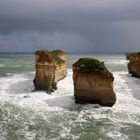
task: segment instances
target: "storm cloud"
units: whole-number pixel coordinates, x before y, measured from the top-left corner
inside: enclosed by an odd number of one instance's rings
[[[116,52],[139,51],[140,49],[140,38],[140,1],[138,0],[73,0],[19,0],[1,0],[0,3],[0,52],[32,52],[38,49],[61,49],[65,51],[74,52]]]

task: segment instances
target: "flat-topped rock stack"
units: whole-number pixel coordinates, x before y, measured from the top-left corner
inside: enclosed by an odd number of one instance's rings
[[[48,51],[49,50],[45,50],[41,51],[36,51],[35,54],[35,66],[36,70],[35,77],[34,81],[35,89],[40,90],[44,90],[48,92],[49,93],[53,92],[52,91],[57,89],[57,82],[65,77],[67,73],[67,66],[66,57],[65,53],[60,50]]]
[[[110,73],[106,67],[105,67],[104,63],[92,58],[82,58],[77,61],[77,62],[73,64],[73,76],[74,88],[74,92],[75,102],[78,103],[97,103],[104,106],[112,106],[115,104],[116,100],[116,96],[113,89],[113,84],[114,78],[111,72]]]
[[[132,75],[140,78],[140,52],[135,52],[137,53],[127,53],[126,55],[126,59],[129,60],[128,66],[128,70],[131,75],[132,73]]]

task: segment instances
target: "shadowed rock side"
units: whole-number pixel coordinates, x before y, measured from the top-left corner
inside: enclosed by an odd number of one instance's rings
[[[49,93],[53,92],[52,91],[57,89],[57,82],[65,77],[67,73],[66,55],[60,50],[56,50],[54,51],[39,51],[35,52],[35,66],[36,70],[35,77],[34,81],[35,89],[40,90],[45,90]]]
[[[112,106],[115,104],[116,100],[116,96],[113,89],[113,84],[114,78],[112,74],[108,71],[103,62],[101,62],[95,59],[89,58],[82,58],[77,61],[77,62],[73,64],[73,74],[74,90],[75,102],[78,103],[99,103],[100,105],[107,106]]]
[[[131,53],[126,53],[126,60],[129,60],[131,55]]]
[[[126,59],[129,60],[128,67],[129,74],[130,72],[132,75],[140,78],[140,52],[136,52],[138,53],[127,53],[126,55]]]

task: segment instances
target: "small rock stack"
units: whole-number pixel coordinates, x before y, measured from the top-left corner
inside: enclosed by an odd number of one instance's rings
[[[36,51],[35,54],[35,66],[36,70],[35,77],[34,81],[35,89],[40,90],[44,90],[48,92],[49,93],[53,92],[52,91],[57,89],[57,82],[65,77],[67,73],[67,68],[66,57],[65,53],[60,50],[50,51],[52,52],[45,50],[46,51],[42,50],[44,51]]]

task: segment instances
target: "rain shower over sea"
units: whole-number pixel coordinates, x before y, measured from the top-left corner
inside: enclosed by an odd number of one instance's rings
[[[33,93],[34,88],[33,81],[35,73],[34,62],[34,54],[0,54],[0,140],[140,140],[140,79],[133,77],[128,73],[127,66],[127,61],[124,54],[74,54],[70,53],[72,54],[67,54],[68,60],[68,73],[66,78],[62,80],[58,83],[58,89],[50,95],[46,94],[46,92],[40,91],[34,91]],[[104,62],[108,69],[113,73],[114,77],[114,88],[117,98],[116,104],[112,107],[103,107],[97,104],[75,104],[74,98],[73,93],[74,95],[72,76],[72,64],[82,57],[88,57],[95,58],[99,60]]]

